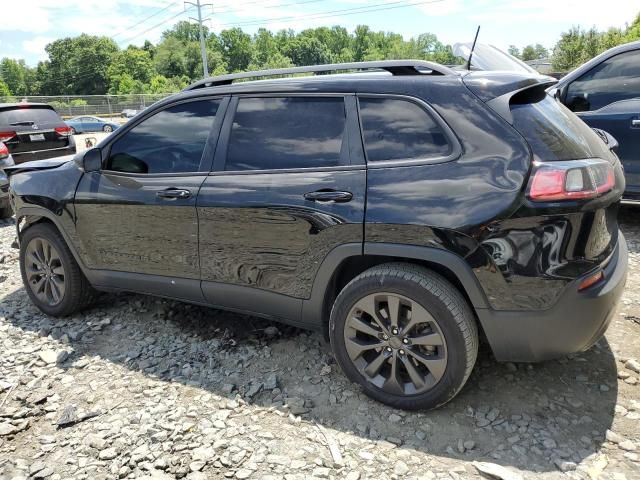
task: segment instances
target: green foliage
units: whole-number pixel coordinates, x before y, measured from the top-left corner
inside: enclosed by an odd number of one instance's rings
[[[69,102],[70,106],[75,107],[85,106],[89,104],[88,103],[86,100],[82,99],[74,99]]]
[[[615,46],[640,39],[640,14],[638,14],[632,23],[624,29],[612,28],[601,33],[594,28],[586,30],[576,26],[572,27],[569,31],[563,33],[554,48],[552,61],[554,68],[559,71],[571,70],[601,53]]]
[[[1,79],[0,80],[0,97],[9,96],[11,96],[12,95],[10,90],[7,84]]]
[[[0,88],[17,96],[44,95],[112,94],[125,96],[138,93],[167,93],[174,92],[201,78],[203,74],[198,24],[182,21],[164,32],[156,45],[146,40],[142,47],[130,46],[121,50],[112,39],[83,34],[77,37],[59,39],[46,46],[48,59],[34,67],[27,66],[24,61],[5,58],[0,61]],[[217,35],[204,28],[209,74],[218,75],[230,72],[317,64],[389,59],[425,59],[448,65],[461,62],[453,54],[451,46],[441,43],[434,34],[425,33],[407,40],[397,33],[371,30],[367,25],[358,25],[353,33],[340,26],[314,28],[296,32],[290,29],[274,32],[261,28],[252,36],[237,28],[224,30]],[[621,43],[640,39],[640,15],[624,29],[613,28],[603,32],[575,27],[563,34],[553,50],[553,64],[558,71],[571,69],[605,50]],[[524,60],[546,58],[550,53],[540,43],[520,49],[513,44],[508,48],[509,53]]]

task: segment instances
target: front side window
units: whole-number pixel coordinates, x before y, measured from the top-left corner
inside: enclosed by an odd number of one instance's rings
[[[573,112],[597,110],[614,102],[636,98],[640,98],[640,50],[621,53],[608,59],[591,69],[569,85],[566,96],[566,104]]]
[[[198,171],[206,142],[212,128],[216,113],[220,104],[220,100],[202,100],[175,105],[152,115],[134,127],[112,144],[106,170],[131,173],[181,173]]]
[[[415,103],[407,100],[391,98],[383,98],[365,97],[358,100],[366,154],[369,162],[404,159],[418,159],[448,156],[451,152],[451,147],[444,132],[427,111]]]
[[[323,97],[285,97],[269,98],[240,98],[238,104],[230,136],[225,170],[231,171],[330,167],[340,165],[348,149],[347,139],[345,134],[346,118],[343,98]]]

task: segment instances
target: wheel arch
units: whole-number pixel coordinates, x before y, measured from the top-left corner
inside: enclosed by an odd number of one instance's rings
[[[305,323],[321,329],[326,336],[330,310],[337,295],[348,282],[367,269],[379,264],[393,262],[401,262],[422,265],[438,273],[455,285],[466,299],[474,312],[489,307],[487,299],[472,269],[464,259],[456,254],[440,248],[384,243],[365,243],[363,247],[361,244],[348,244],[337,247],[328,254],[319,269],[314,281],[310,298],[304,301],[302,309],[302,318]]]

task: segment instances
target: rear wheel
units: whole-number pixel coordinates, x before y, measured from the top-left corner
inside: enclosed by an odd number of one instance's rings
[[[365,271],[350,282],[339,295],[332,309],[330,321],[330,339],[337,361],[347,376],[362,387],[365,393],[375,399],[394,407],[413,410],[435,408],[451,400],[465,384],[476,360],[478,345],[478,334],[474,316],[464,297],[450,282],[434,272],[422,267],[408,264],[384,264]]]
[[[106,125],[103,127],[103,131],[107,133],[112,132],[113,130],[113,129],[110,125]]]
[[[87,306],[94,300],[95,290],[90,286],[61,235],[51,224],[41,223],[28,228],[23,234],[20,240],[20,264],[22,277],[27,293],[34,304],[44,313],[54,316],[64,316],[72,314]]]

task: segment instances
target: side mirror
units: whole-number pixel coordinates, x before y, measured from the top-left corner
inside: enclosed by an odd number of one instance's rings
[[[90,149],[85,152],[82,158],[82,168],[86,173],[98,171],[102,168],[102,154],[101,149],[96,147]]]

